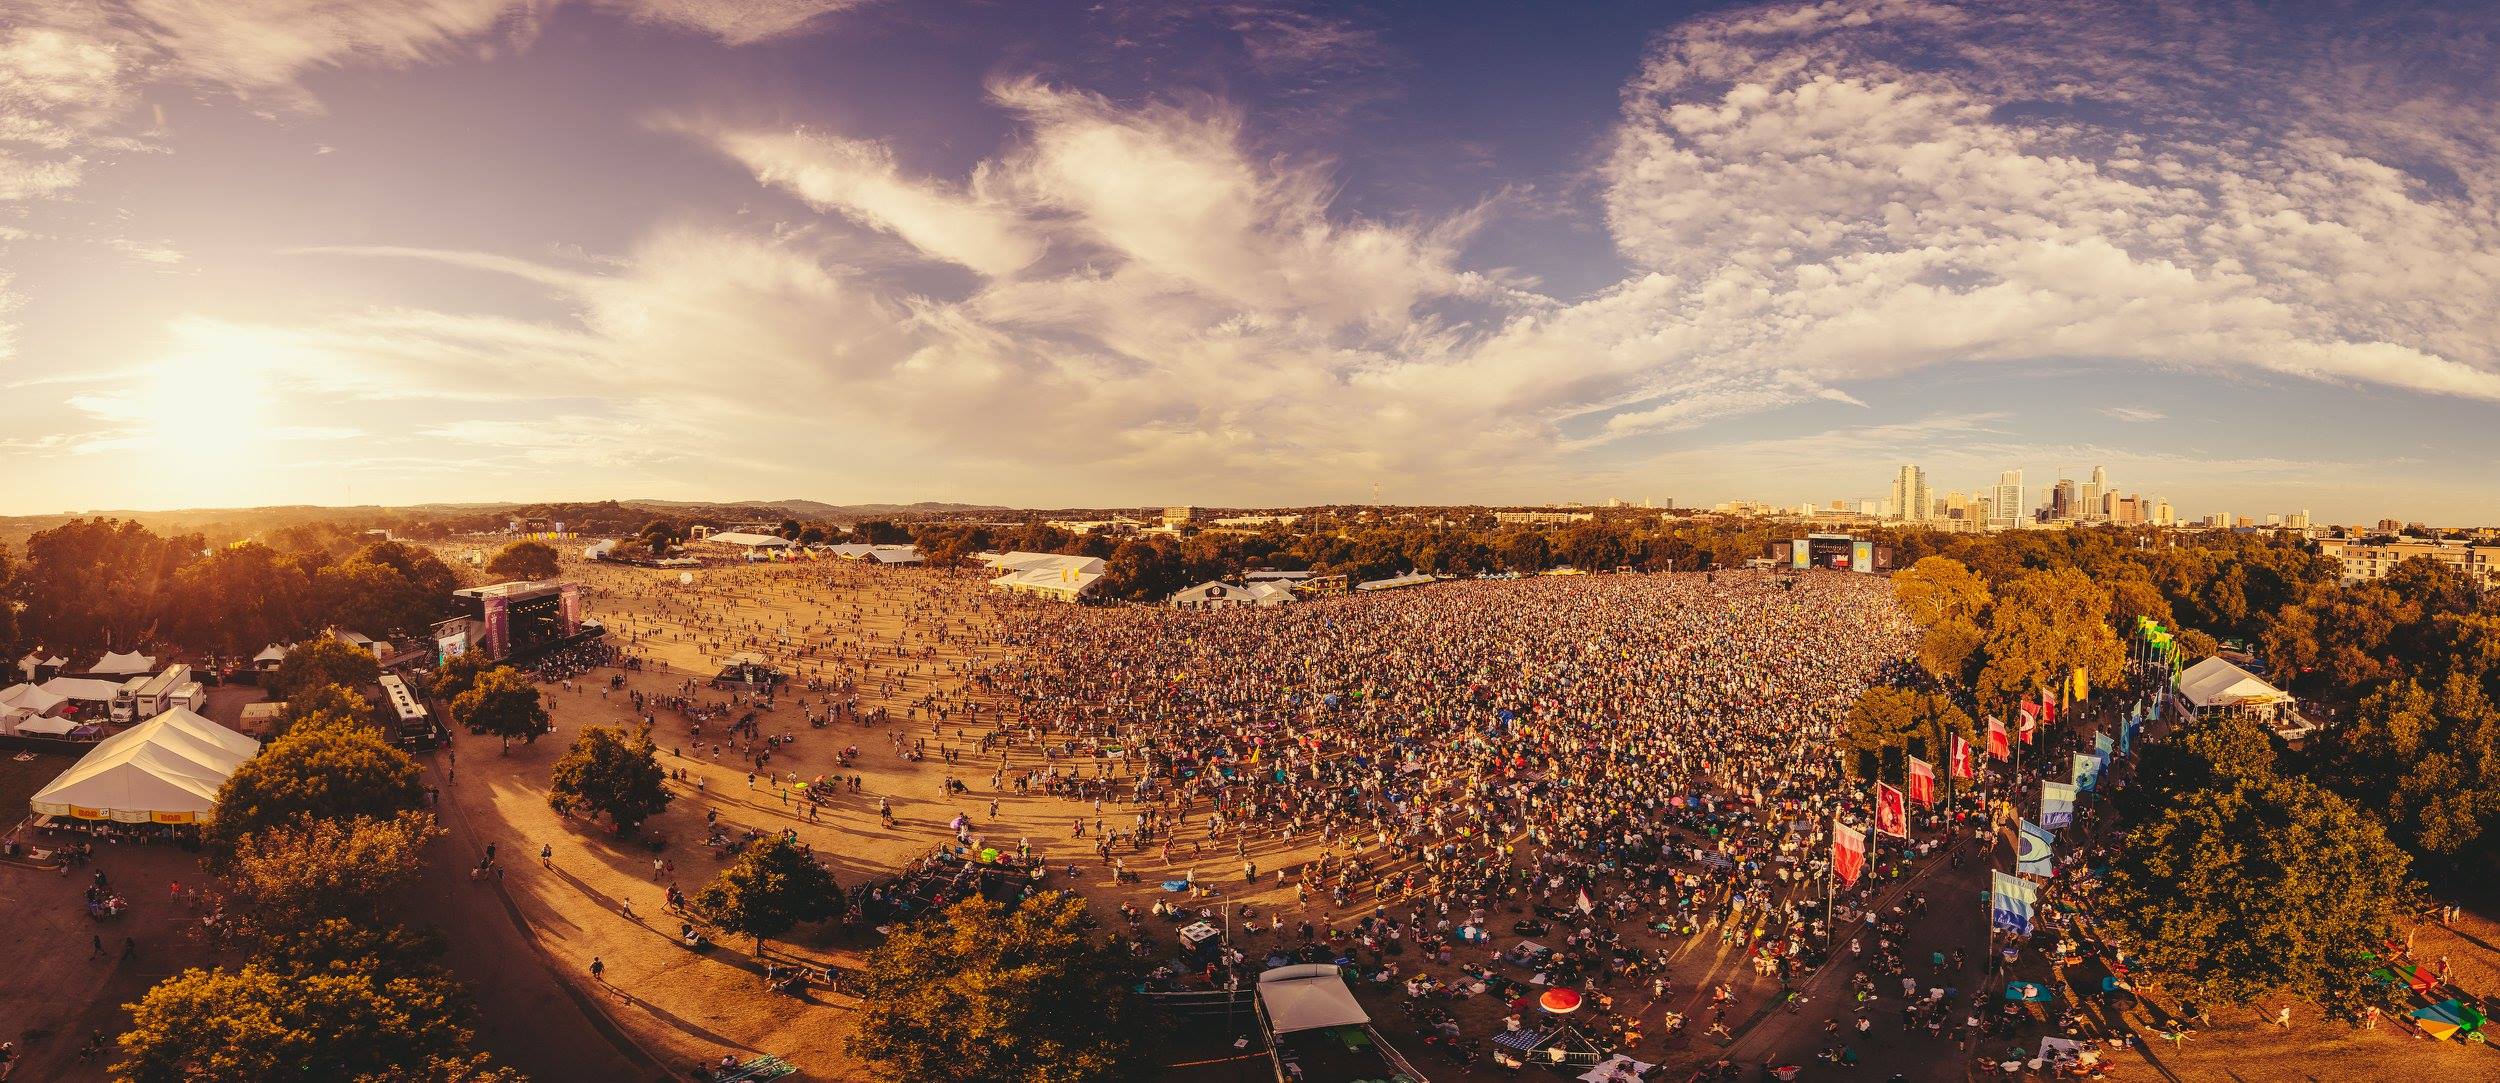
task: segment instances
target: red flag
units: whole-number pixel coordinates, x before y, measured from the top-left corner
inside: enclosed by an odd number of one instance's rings
[[[1971,780],[1976,777],[1971,748],[1967,741],[1955,734],[1950,737],[1950,766],[1952,777],[1961,780]]]
[[[1855,885],[1863,869],[1866,851],[1866,837],[1864,831],[1843,825],[1835,819],[1832,860],[1835,876],[1843,886]]]
[[[2034,732],[2038,724],[2038,719],[2033,710],[2033,705],[2026,701],[2018,713],[2018,730],[2021,741],[2026,744],[2032,743]]]
[[[1875,827],[1878,832],[1906,839],[1908,831],[1906,809],[1902,792],[1889,784],[1877,783],[1876,788],[1876,810]]]
[[[2007,730],[2002,720],[1992,717],[1989,720],[1987,744],[1990,755],[2001,761],[2008,760],[2010,756],[2010,742]]]
[[[1931,807],[1936,803],[1935,788],[1935,776],[1932,764],[1913,756],[1908,758],[1909,784],[1910,796],[1924,807]]]

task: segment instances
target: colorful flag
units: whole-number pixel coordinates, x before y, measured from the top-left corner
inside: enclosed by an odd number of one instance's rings
[[[2078,667],[2073,670],[2071,681],[2071,700],[2080,703],[2088,697],[2089,683],[2087,670],[2083,667]]]
[[[2052,849],[2054,836],[2044,829],[2026,820],[2018,820],[2017,872],[2053,877]]]
[[[1876,786],[1876,812],[1875,827],[1878,832],[1906,839],[1908,834],[1906,810],[1902,792],[1898,788],[1879,782]]]
[[[2092,792],[2096,783],[2099,764],[2099,760],[2094,754],[2078,752],[2072,754],[2072,778],[2075,788],[2081,792]]]
[[[1593,904],[1584,888],[1578,892],[1575,907],[1585,914],[1593,913]]]
[[[2010,758],[2010,741],[2004,721],[1991,715],[1988,719],[1987,744],[1989,754],[2002,762]]]
[[[2072,821],[2076,790],[2073,785],[2051,781],[2043,781],[2042,786],[2040,826],[2053,829],[2069,826]]]
[[[1931,807],[1936,803],[1935,786],[1935,775],[1932,765],[1917,757],[1912,756],[1908,758],[1908,779],[1910,796],[1924,807]]]
[[[2095,755],[2097,761],[2095,777],[2106,771],[2111,760],[2117,751],[2115,742],[2107,733],[2096,731],[2094,739]]]
[[[2017,727],[2020,738],[2024,744],[2032,743],[2034,731],[2039,723],[2032,704],[2026,701],[2018,712]]]
[[[1950,769],[1953,777],[1960,780],[1971,780],[1976,777],[1971,748],[1967,741],[1955,734],[1950,737]]]
[[[1835,818],[1832,860],[1835,875],[1843,886],[1853,886],[1861,875],[1865,863],[1867,839],[1864,831],[1844,825]]]
[[[2034,908],[2037,900],[2036,888],[2027,881],[2001,871],[1991,870],[1990,904],[1992,925],[1996,928],[2007,930],[2019,936],[2028,936],[2031,931]]]

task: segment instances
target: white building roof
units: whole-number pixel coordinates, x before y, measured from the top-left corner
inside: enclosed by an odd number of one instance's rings
[[[732,531],[712,534],[703,540],[711,543],[758,548],[787,548],[796,544],[788,539],[774,535]]]
[[[1358,591],[1375,591],[1402,588],[1435,582],[1431,575],[1416,574],[1363,582],[1354,588]]]
[[[1312,1030],[1366,1024],[1370,1020],[1333,964],[1316,963],[1285,966],[1269,970],[1260,976],[1257,992],[1274,1032],[1280,1035]]]
[[[284,645],[272,644],[254,656],[254,663],[267,662],[282,662],[290,652],[290,648]]]

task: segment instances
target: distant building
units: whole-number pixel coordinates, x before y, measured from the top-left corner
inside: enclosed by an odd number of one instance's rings
[[[1496,524],[1504,526],[1546,527],[1593,521],[1595,517],[1593,512],[1553,511],[1496,511],[1495,516]]]
[[[2002,472],[1991,496],[1990,526],[1994,529],[2019,529],[2024,525],[2023,470],[2016,469]]]
[[[1890,504],[1892,510],[1903,522],[1920,523],[1930,518],[1931,502],[1927,480],[1923,470],[1913,465],[1906,464],[1899,467],[1892,489]]]
[[[1292,602],[1296,597],[1291,587],[1280,583],[1257,583],[1239,585],[1217,581],[1186,588],[1171,595],[1167,601],[1174,607],[1185,609],[1216,609],[1238,607],[1276,606]]]
[[[1192,506],[1172,506],[1164,508],[1162,516],[1163,526],[1176,527],[1190,523],[1195,519],[1197,509]]]
[[[2500,545],[2483,545],[2427,540],[2406,539],[2377,544],[2345,539],[2324,539],[2320,543],[2324,555],[2335,558],[2340,562],[2342,579],[2348,584],[2381,579],[2403,560],[2419,557],[2432,559],[2456,569],[2481,588],[2493,584],[2493,565],[2500,562]]]
[[[1047,553],[1011,552],[985,555],[983,561],[992,570],[1004,573],[988,581],[992,585],[1011,592],[1031,594],[1073,603],[1085,596],[1104,575],[1105,565],[1100,558]]]

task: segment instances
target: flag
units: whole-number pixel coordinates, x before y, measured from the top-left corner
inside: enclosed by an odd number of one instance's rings
[[[2037,899],[2036,888],[2027,881],[2001,871],[1991,870],[1990,910],[1993,927],[2010,931],[2019,936],[2027,936],[2031,932],[2033,912]]]
[[[1593,913],[1593,904],[1584,888],[1577,893],[1576,908],[1585,914]]]
[[[1987,745],[1989,754],[2000,761],[2010,759],[2010,741],[2004,722],[1991,715],[1988,719]]]
[[[2044,829],[2026,820],[2018,820],[2017,872],[2053,877],[2052,849],[2054,836]]]
[[[1950,737],[1950,756],[1949,760],[1952,777],[1961,780],[1971,780],[1975,778],[1975,772],[1971,747],[1968,742],[1956,734]]]
[[[2033,742],[2033,734],[2038,725],[2039,720],[2033,709],[2033,705],[2026,701],[2018,713],[2017,728],[2021,740],[2025,745]]]
[[[1906,839],[1908,834],[1906,811],[1902,793],[1898,788],[1879,782],[1876,786],[1876,811],[1875,827],[1878,832]]]
[[[2087,669],[2083,667],[2078,667],[2073,670],[2071,681],[2071,700],[2080,703],[2088,697],[2089,685]]]
[[[2072,821],[2076,790],[2072,784],[2044,781],[2042,787],[2040,825],[2052,829],[2068,826]]]
[[[1910,796],[1924,807],[1931,807],[1936,803],[1935,788],[1935,775],[1932,765],[1917,757],[1912,756],[1908,758],[1908,779]]]
[[[2097,761],[2095,777],[2106,771],[2109,763],[2117,751],[2115,743],[2107,733],[2096,731],[2094,738],[2095,757]]]
[[[1859,879],[1865,864],[1867,838],[1864,831],[1844,825],[1835,818],[1833,829],[1834,835],[1832,859],[1834,874],[1842,886],[1852,886]]]
[[[2072,754],[2072,776],[2074,787],[2081,792],[2092,792],[2097,780],[2099,761],[2094,754],[2078,752]]]
[[[2135,733],[2142,723],[2144,709],[2140,704],[2130,710],[2121,726],[2118,743],[2118,751],[2122,754],[2130,752]]]

